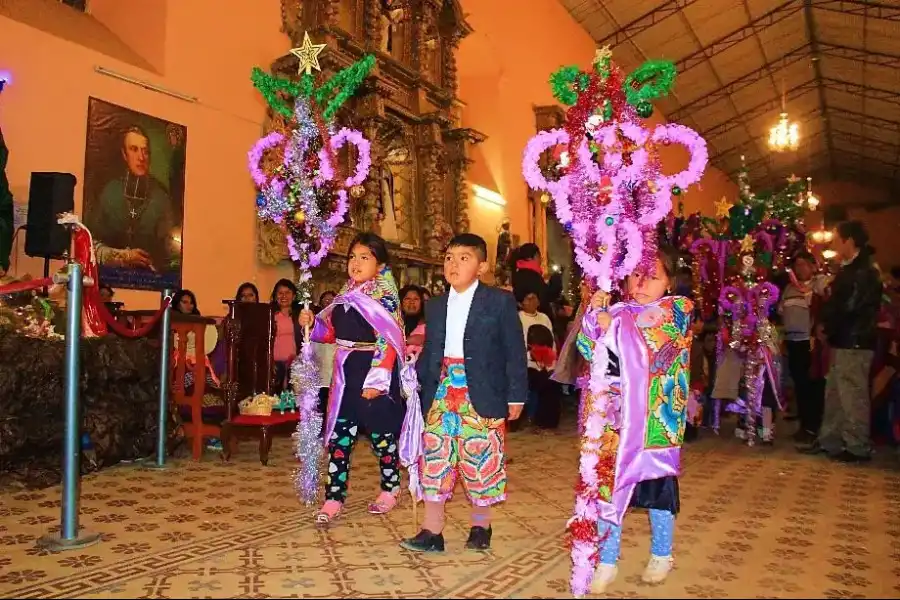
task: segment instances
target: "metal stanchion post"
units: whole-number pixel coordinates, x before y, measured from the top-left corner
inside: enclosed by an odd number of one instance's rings
[[[59,533],[46,535],[38,540],[38,545],[55,552],[86,547],[99,542],[99,534],[79,531],[81,437],[80,384],[80,345],[81,341],[83,274],[82,266],[76,262],[69,262],[66,280],[68,292],[66,329],[64,413],[65,426],[63,443],[61,505],[61,520]]]
[[[167,305],[160,320],[160,357],[158,431],[157,452],[155,464],[147,466],[163,470],[166,466],[168,410],[169,406],[169,390],[171,363],[171,306]],[[174,293],[171,289],[164,289],[162,297],[164,302]]]

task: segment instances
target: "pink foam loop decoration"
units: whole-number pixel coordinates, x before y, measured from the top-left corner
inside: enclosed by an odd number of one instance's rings
[[[655,205],[641,216],[641,224],[654,224],[660,221],[670,212],[672,207],[671,198],[672,188],[677,187],[685,190],[689,186],[700,181],[708,162],[708,152],[705,140],[698,134],[690,128],[676,124],[659,125],[653,132],[651,139],[654,143],[661,143],[668,144],[675,143],[683,145],[691,155],[686,169],[674,175],[660,175],[655,181],[657,188],[654,194]]]
[[[582,244],[575,244],[575,257],[585,274],[597,283],[598,287],[605,291],[610,291],[613,283],[622,279],[633,272],[641,261],[643,254],[643,233],[636,223],[628,221],[615,222],[611,225],[601,224],[598,228],[596,239],[605,249],[597,256],[585,250]],[[615,259],[620,259],[619,265],[614,265]]]
[[[691,185],[700,181],[708,162],[708,151],[706,142],[698,133],[687,127],[676,124],[659,125],[654,131],[651,140],[657,143],[674,143],[683,145],[691,155],[686,169],[676,174],[669,176],[663,176],[662,180],[670,187],[677,186],[684,190]]]
[[[748,299],[754,309],[758,314],[760,319],[768,318],[769,313],[779,298],[779,290],[773,283],[766,281],[755,286],[750,290]]]
[[[742,310],[746,300],[742,290],[734,286],[727,286],[722,289],[719,298],[719,302],[720,312],[731,312],[735,315]]]
[[[331,137],[330,147],[334,155],[348,142],[356,147],[358,155],[355,173],[344,181],[343,186],[349,188],[362,183],[368,175],[371,165],[370,143],[360,131],[343,128]],[[329,181],[333,179],[334,175],[333,167],[330,163],[329,153],[323,147],[318,154],[320,165],[320,175],[324,180]]]
[[[257,141],[248,153],[248,164],[252,179],[258,188],[263,189],[275,181],[280,181],[277,177],[273,177],[271,181],[262,169],[260,163],[265,152],[278,146],[285,141],[285,136],[278,132],[273,131]],[[285,182],[281,182],[280,188],[283,190]]]
[[[564,129],[555,129],[540,132],[529,140],[523,156],[522,170],[525,180],[532,189],[539,191],[548,191],[556,202],[560,198],[568,195],[570,187],[568,175],[564,175],[556,181],[550,181],[544,177],[540,167],[540,158],[542,153],[556,146],[569,144],[569,135]]]
[[[642,181],[645,177],[643,175],[649,161],[649,152],[643,147],[651,134],[637,124],[628,122],[616,122],[599,129],[596,135],[604,152],[603,164],[607,171],[611,172],[613,185],[617,187],[626,183]],[[618,149],[619,143],[618,132],[628,140],[635,144],[638,148],[631,153],[631,165],[625,165],[622,152]],[[600,174],[597,170],[595,182],[600,180]],[[579,159],[583,154],[579,148]]]

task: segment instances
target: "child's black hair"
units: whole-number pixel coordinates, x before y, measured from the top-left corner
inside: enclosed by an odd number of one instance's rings
[[[480,262],[487,261],[487,242],[481,237],[472,233],[461,233],[454,236],[447,245],[447,250],[457,247],[469,248],[474,250]]]
[[[679,253],[676,249],[668,245],[660,244],[657,251],[657,257],[663,267],[664,272],[669,279],[673,279],[677,273]]]
[[[390,255],[385,240],[376,234],[371,232],[362,232],[354,238],[348,247],[347,258],[349,258],[356,246],[360,245],[368,248],[380,265],[388,265],[390,262]]]

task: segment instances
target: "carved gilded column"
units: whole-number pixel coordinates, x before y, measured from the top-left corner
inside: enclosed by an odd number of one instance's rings
[[[378,134],[378,120],[373,118],[368,120],[363,124],[362,131],[366,138],[372,142],[370,151],[372,163],[369,175],[363,184],[365,191],[365,195],[356,202],[363,202],[362,208],[356,213],[362,216],[362,222],[354,224],[361,230],[380,233],[380,216],[379,209],[381,190],[380,168],[385,157],[384,149],[377,144]]]
[[[456,53],[458,52],[460,42],[463,36],[460,32],[454,32],[450,37],[445,39],[445,46],[442,53],[442,87],[451,92],[454,99],[457,95],[458,89],[458,70]]]
[[[446,221],[443,212],[445,200],[445,183],[444,179],[446,171],[444,161],[445,157],[443,145],[437,143],[433,143],[422,148],[423,161],[424,165],[423,174],[425,185],[425,195],[423,204],[425,232],[425,243],[428,254],[434,257],[438,256],[449,241],[453,234],[452,230]]]
[[[449,175],[452,179],[454,197],[447,200],[451,211],[447,213],[450,221],[457,232],[467,232],[471,226],[468,214],[469,206],[469,189],[466,175],[469,166],[473,162],[470,156],[472,146],[480,143],[487,139],[485,135],[473,129],[457,128],[445,133],[446,144],[450,152],[448,161]]]
[[[338,24],[339,14],[339,4],[340,0],[324,0],[323,5],[323,21],[319,25],[330,28]]]
[[[286,34],[293,40],[297,30],[302,29],[303,7],[303,0],[281,0],[281,17],[282,21],[281,32]]]
[[[382,27],[381,28],[382,5],[381,0],[364,0],[364,30],[365,48],[370,52],[381,47]]]

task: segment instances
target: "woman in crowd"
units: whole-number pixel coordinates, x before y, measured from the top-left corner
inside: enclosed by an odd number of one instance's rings
[[[294,283],[287,279],[280,279],[273,288],[270,300],[274,310],[274,325],[273,361],[275,362],[277,390],[279,392],[287,386],[290,372],[290,366],[302,345],[303,341],[303,331],[298,322],[301,307],[296,303],[297,289]]]

